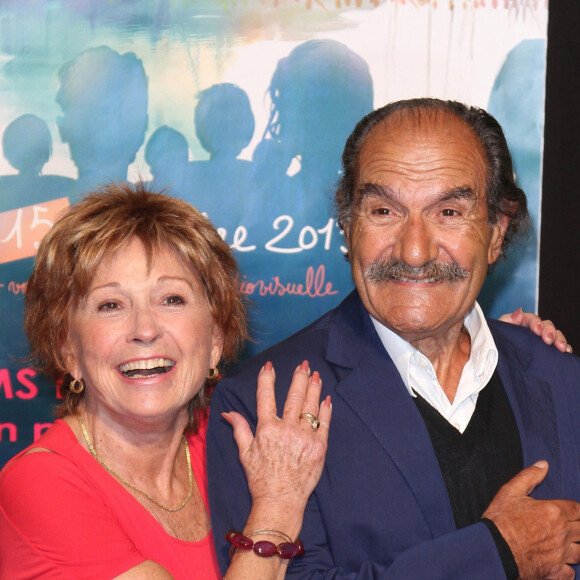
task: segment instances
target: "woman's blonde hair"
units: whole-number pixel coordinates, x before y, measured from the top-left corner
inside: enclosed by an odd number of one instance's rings
[[[84,394],[73,393],[69,388],[70,377],[62,351],[68,335],[70,307],[74,308],[87,293],[100,262],[132,239],[137,238],[143,243],[149,262],[160,249],[169,248],[198,274],[207,295],[211,316],[223,334],[222,363],[234,360],[247,336],[246,315],[238,284],[238,269],[229,247],[222,239],[208,219],[187,202],[164,194],[151,192],[142,182],[135,184],[113,183],[88,194],[82,201],[71,207],[60,217],[39,245],[33,272],[28,282],[25,305],[25,328],[31,347],[31,355],[37,368],[57,380],[63,381],[60,391],[64,400],[57,410],[59,417],[74,412]],[[206,380],[205,388],[190,404],[190,429],[196,429],[195,411],[206,406],[204,393],[212,389],[218,378]]]

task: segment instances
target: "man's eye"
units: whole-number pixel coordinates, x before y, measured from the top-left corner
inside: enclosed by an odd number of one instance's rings
[[[386,215],[390,215],[393,213],[392,212],[389,208],[383,207],[379,208],[377,208],[372,210],[373,215],[380,215],[378,216]]]
[[[119,304],[115,302],[111,301],[107,301],[109,302],[102,303],[97,310],[102,311],[107,311],[114,310],[119,308]]]
[[[457,210],[456,210],[448,208],[442,210],[441,215],[445,217],[454,217],[460,214],[459,213]]]

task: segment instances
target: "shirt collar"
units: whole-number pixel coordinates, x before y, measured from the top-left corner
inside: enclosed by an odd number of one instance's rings
[[[469,391],[479,391],[489,382],[497,365],[498,351],[482,311],[477,301],[464,318],[464,325],[471,338],[471,347],[470,358],[464,369],[460,383],[468,381],[474,385]],[[416,396],[410,383],[410,367],[412,357],[416,360],[432,378],[436,380],[436,374],[429,360],[409,343],[375,319],[369,315],[374,326],[384,347],[393,361],[410,395]],[[429,365],[424,365],[425,360]]]

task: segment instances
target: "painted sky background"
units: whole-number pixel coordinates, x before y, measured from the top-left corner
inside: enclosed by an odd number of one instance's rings
[[[144,154],[150,138],[161,126],[169,126],[187,146],[186,186],[175,193],[201,206],[232,244],[235,228],[242,223],[248,236],[239,247],[256,245],[256,250],[236,252],[247,283],[279,281],[306,284],[309,268],[333,288],[304,296],[260,296],[256,288],[250,296],[255,302],[253,327],[258,341],[249,349],[254,352],[288,335],[339,302],[351,288],[349,269],[340,252],[342,239],[329,205],[343,142],[354,123],[365,111],[393,100],[422,96],[452,98],[492,110],[503,125],[514,157],[518,179],[529,195],[533,220],[538,225],[542,143],[547,3],[530,0],[412,1],[352,2],[247,0],[243,2],[170,0],[0,0],[0,135],[20,115],[34,115],[48,127],[53,153],[42,169],[43,182],[33,179],[17,187],[8,177],[18,173],[0,148],[0,316],[4,331],[0,343],[0,401],[0,464],[33,438],[33,423],[50,421],[55,389],[35,376],[30,378],[36,391],[16,376],[23,365],[14,361],[28,352],[20,328],[23,284],[29,275],[33,260],[7,250],[17,240],[13,228],[19,210],[29,254],[59,207],[78,198],[78,174],[68,146],[60,137],[57,120],[64,114],[56,100],[61,66],[88,49],[104,46],[120,54],[131,53],[141,62],[147,78],[148,120],[142,144],[123,178],[153,178]],[[211,157],[196,135],[194,115],[201,91],[226,82],[246,93],[255,129],[238,157],[224,163],[216,178],[215,164],[201,163]],[[521,305],[528,310],[536,309],[537,235],[533,235],[489,280],[482,299],[488,313],[495,316]],[[282,137],[266,139],[272,104],[268,90],[277,71],[283,70],[291,95],[285,107]],[[361,110],[346,111],[335,95],[304,79],[315,67],[342,80],[333,91],[355,91]],[[136,81],[122,89],[136,107],[141,98]],[[277,146],[267,150],[268,160],[258,172],[256,159],[263,144]],[[327,115],[332,123],[316,135],[306,132]],[[225,135],[232,124],[222,112],[222,124],[214,125],[218,135]],[[79,92],[89,101],[97,91],[85,80]],[[17,426],[17,441],[10,442],[5,422]],[[272,239],[291,223],[288,236],[272,245]],[[301,249],[293,253],[268,251],[267,246]],[[280,160],[284,173],[275,173],[273,159]],[[352,59],[351,69],[342,64],[342,58]],[[312,113],[313,122],[298,125]],[[278,230],[271,224],[282,215]],[[312,147],[303,148],[305,134]],[[311,52],[299,58],[306,46]]]
[[[510,1],[493,8],[491,3],[455,2],[453,11],[446,2],[383,2],[377,7],[366,1],[357,9],[347,6],[337,9],[334,2],[314,2],[309,10],[304,2],[272,2],[246,1],[242,7],[225,2],[79,0],[59,1],[4,0],[0,5],[0,89],[2,93],[0,129],[23,110],[39,114],[48,121],[53,135],[54,155],[44,172],[75,176],[75,169],[69,161],[66,147],[60,143],[54,122],[60,111],[53,98],[58,87],[56,72],[62,63],[90,46],[107,45],[121,53],[132,51],[144,62],[149,81],[150,133],[159,125],[177,126],[187,136],[193,158],[206,158],[195,137],[191,120],[195,93],[218,82],[231,82],[245,88],[258,121],[253,146],[258,141],[265,123],[265,93],[276,63],[300,43],[311,38],[330,38],[344,43],[369,63],[375,87],[375,104],[422,95],[449,97],[486,107],[493,82],[508,51],[523,38],[546,38],[547,9],[536,2]],[[141,154],[132,171],[142,173],[148,171]],[[14,171],[0,158],[1,174]]]

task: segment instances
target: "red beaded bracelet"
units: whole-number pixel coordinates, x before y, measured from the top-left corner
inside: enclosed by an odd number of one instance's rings
[[[266,540],[255,542],[248,537],[239,532],[231,530],[226,534],[225,539],[232,545],[230,549],[230,560],[236,548],[237,549],[248,551],[251,550],[257,555],[261,557],[271,557],[276,555],[283,559],[291,559],[297,556],[302,556],[304,553],[304,548],[302,543],[299,538],[294,542],[285,542],[281,543],[277,546],[272,542]]]

